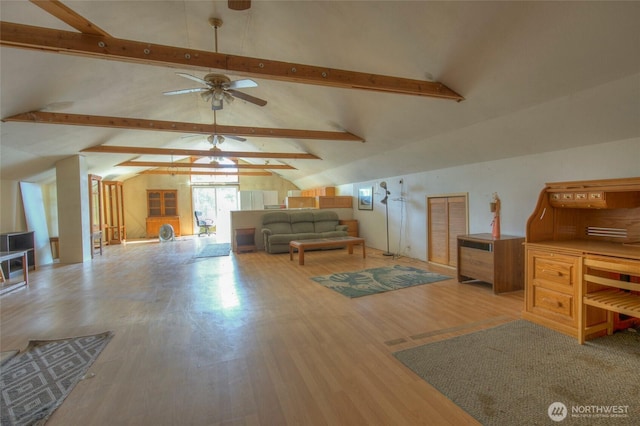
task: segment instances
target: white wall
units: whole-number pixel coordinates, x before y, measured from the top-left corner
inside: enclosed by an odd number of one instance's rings
[[[19,185],[19,181],[0,180],[0,233],[7,233],[17,231],[26,231],[27,227],[25,217]]]
[[[640,137],[629,140],[487,162],[403,176],[387,177],[376,181],[353,183],[352,196],[357,197],[358,188],[374,186],[374,211],[354,210],[354,219],[359,220],[360,236],[365,238],[368,246],[386,250],[385,208],[380,202],[383,194],[378,184],[382,180],[386,181],[391,192],[389,206],[390,251],[426,261],[427,252],[426,211],[426,197],[440,194],[469,193],[469,233],[491,232],[492,214],[488,208],[493,193],[497,192],[501,200],[501,234],[524,236],[526,223],[536,205],[538,197],[546,182],[635,177],[640,176]],[[393,201],[402,195],[406,202]]]

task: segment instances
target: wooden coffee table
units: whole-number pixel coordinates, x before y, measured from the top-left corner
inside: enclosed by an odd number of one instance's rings
[[[293,260],[294,249],[298,249],[299,265],[304,265],[304,253],[306,249],[328,248],[335,247],[347,246],[349,254],[353,254],[353,245],[361,245],[363,258],[366,258],[365,240],[363,238],[347,236],[345,237],[338,237],[317,239],[301,240],[295,240],[290,242],[289,246],[290,260]]]

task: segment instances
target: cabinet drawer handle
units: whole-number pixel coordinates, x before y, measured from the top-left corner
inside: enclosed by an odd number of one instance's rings
[[[560,277],[563,276],[563,273],[559,272],[559,271],[543,269],[542,272],[547,273],[554,274]]]
[[[546,303],[544,304],[552,305],[556,305],[556,307],[560,308],[564,307],[563,306],[562,302],[554,299],[544,298],[543,297],[542,301]]]

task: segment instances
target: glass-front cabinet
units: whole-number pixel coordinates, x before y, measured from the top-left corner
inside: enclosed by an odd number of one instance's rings
[[[147,190],[148,217],[177,216],[177,190]]]
[[[159,233],[159,229],[162,225],[167,224],[171,225],[174,229],[175,235],[180,237],[180,219],[178,215],[178,203],[177,190],[161,189],[156,189],[152,190],[147,190],[147,204],[146,237],[157,237]]]

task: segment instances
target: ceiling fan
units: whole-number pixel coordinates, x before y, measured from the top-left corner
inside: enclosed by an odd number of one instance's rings
[[[268,102],[240,91],[236,90],[255,87],[259,86],[254,80],[246,79],[231,81],[230,78],[222,74],[211,73],[201,78],[185,73],[176,73],[180,76],[197,82],[203,85],[204,87],[186,89],[164,92],[164,95],[175,95],[191,93],[200,93],[202,98],[207,102],[211,101],[211,106],[214,111],[223,109],[224,101],[231,103],[235,97],[260,106],[265,106]],[[210,18],[209,22],[215,31],[215,51],[218,53],[217,30],[222,24],[222,20],[217,18]]]
[[[232,135],[222,135],[217,132],[216,110],[214,110],[214,122],[213,124],[214,132],[206,137],[206,140],[212,145],[212,149],[215,148],[224,142],[227,138],[241,142],[247,141],[247,139],[243,137]],[[195,135],[193,136],[185,136],[187,137],[202,136],[200,135]]]
[[[185,89],[173,91],[164,92],[164,95],[175,95],[191,93],[200,93],[203,100],[208,102],[211,101],[211,106],[214,111],[223,109],[224,101],[231,103],[235,97],[260,106],[265,106],[268,102],[236,90],[246,88],[257,87],[257,83],[251,79],[247,79],[232,81],[225,75],[213,73],[207,74],[203,79],[186,73],[176,73],[180,76],[200,83],[205,87]]]

